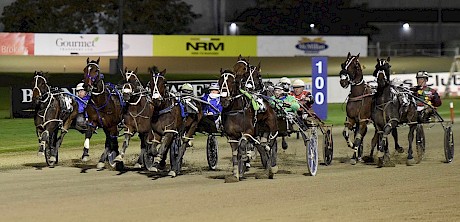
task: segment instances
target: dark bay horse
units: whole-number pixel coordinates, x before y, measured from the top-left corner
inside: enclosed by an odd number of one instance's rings
[[[264,173],[259,176],[266,176],[271,179],[276,170],[276,157],[271,150],[276,139],[277,131],[277,125],[276,114],[266,101],[266,108],[265,112],[259,112],[253,106],[249,98],[240,91],[242,79],[237,77],[231,70],[220,70],[221,76],[219,79],[219,83],[221,95],[221,103],[223,107],[222,118],[224,131],[232,150],[232,158],[233,172],[232,176],[226,177],[226,182],[236,182],[244,176],[246,162],[253,157],[252,144],[256,144],[262,159],[266,161]],[[258,131],[258,127],[267,129]],[[260,125],[257,123],[264,123],[265,126]]]
[[[86,109],[88,116],[88,129],[85,136],[84,152],[83,150],[82,160],[86,160],[89,155],[89,141],[97,127],[102,128],[106,136],[105,145],[105,149],[101,156],[97,166],[98,170],[104,168],[106,159],[108,160],[111,166],[118,169],[123,168],[123,162],[115,159],[119,154],[118,147],[118,124],[122,121],[123,103],[121,96],[112,84],[104,83],[103,76],[100,72],[99,63],[100,59],[90,61],[88,57],[86,66],[83,70],[84,74],[84,86],[86,90],[91,96]]]
[[[346,107],[347,118],[345,123],[345,127],[343,131],[343,135],[347,142],[348,146],[354,150],[353,156],[350,161],[351,164],[356,164],[356,161],[360,159],[362,155],[362,141],[367,132],[367,124],[371,122],[371,118],[373,94],[371,88],[364,82],[361,66],[359,62],[359,54],[353,57],[349,52],[346,60],[342,65],[342,69],[340,73],[340,83],[343,88],[347,88],[351,84],[351,88]],[[351,130],[355,132],[354,142],[351,141],[349,134]]]
[[[391,65],[389,64],[390,58],[389,56],[387,59],[380,58],[382,59],[377,58],[377,64],[375,65],[375,69],[372,76],[377,77],[377,73],[382,72],[387,73],[391,73]],[[377,130],[376,131],[373,138],[372,138],[370,155],[366,158],[369,160],[365,162],[374,162],[373,156],[374,150],[378,142],[379,138]],[[398,142],[398,137],[397,128],[393,128],[391,132],[394,139],[395,146],[395,150],[399,153],[403,153],[404,151],[403,147],[400,146]],[[391,81],[390,80],[389,78],[390,74],[386,75],[387,79],[387,81]]]
[[[373,109],[372,116],[376,130],[379,134],[378,153],[378,166],[382,168],[389,159],[388,150],[386,142],[387,135],[401,123],[406,123],[410,126],[408,137],[409,142],[408,151],[408,155],[406,163],[407,165],[411,165],[415,162],[413,158],[412,143],[414,136],[414,132],[417,126],[417,112],[415,103],[413,102],[403,105],[398,97],[398,92],[392,89],[392,87],[389,76],[390,74],[389,70],[390,66],[387,60],[378,60],[379,69],[375,74],[377,78],[378,86]],[[420,162],[422,158],[420,154],[418,162]]]
[[[34,115],[34,123],[36,127],[36,133],[38,137],[39,145],[39,152],[44,152],[47,164],[52,168],[58,161],[58,150],[61,145],[63,140],[78,112],[78,104],[72,96],[61,91],[56,90],[52,90],[48,83],[47,78],[43,72],[35,72],[34,77],[34,84],[32,96],[32,101],[35,110]],[[59,136],[59,129],[61,130]]]
[[[160,72],[154,67],[149,70],[151,75],[150,86],[154,111],[151,121],[154,139],[151,147],[146,157],[150,157],[143,161],[146,162],[151,162],[153,156],[153,165],[147,169],[150,171],[156,172],[160,166],[161,162],[165,160],[168,150],[170,150],[170,157],[171,169],[167,175],[174,177],[180,173],[183,156],[187,147],[192,145],[193,136],[198,125],[203,115],[200,105],[196,107],[199,109],[197,113],[190,113],[186,116],[182,115],[182,111],[180,105],[180,99],[173,94],[169,92],[165,76],[166,70]],[[182,142],[177,151],[173,143],[176,138]]]
[[[134,71],[125,69],[123,76],[125,82],[122,87],[123,100],[124,100],[127,106],[123,115],[124,131],[124,140],[120,154],[117,158],[118,161],[123,161],[123,158],[130,141],[131,137],[138,133],[141,143],[141,152],[138,160],[134,168],[141,168],[143,165],[143,156],[146,152],[147,148],[153,139],[153,136],[151,124],[151,120],[154,108],[148,91],[143,86],[137,75],[137,67]]]

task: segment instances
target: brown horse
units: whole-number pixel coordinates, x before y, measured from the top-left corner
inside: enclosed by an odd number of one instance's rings
[[[88,58],[86,66],[83,70],[84,74],[84,86],[86,90],[91,96],[86,109],[88,116],[88,129],[86,135],[82,160],[87,160],[89,149],[89,141],[97,127],[102,128],[106,136],[105,145],[105,149],[101,156],[97,166],[98,170],[104,168],[106,159],[108,160],[110,165],[118,169],[123,168],[123,163],[118,159],[114,159],[119,155],[117,138],[118,136],[118,125],[122,119],[123,103],[118,92],[113,85],[104,83],[103,76],[100,72],[99,64],[100,58],[95,61]]]
[[[378,166],[382,168],[389,159],[388,148],[386,142],[387,135],[401,123],[406,123],[410,126],[408,137],[409,142],[408,151],[408,155],[406,163],[407,165],[411,165],[415,162],[413,158],[412,143],[414,136],[414,132],[417,126],[417,112],[415,102],[410,102],[404,106],[403,105],[398,98],[398,96],[392,88],[389,77],[390,73],[390,66],[387,60],[378,60],[378,70],[375,74],[377,78],[378,85],[372,116],[376,130],[379,134],[378,149]],[[423,150],[418,151],[418,157],[417,164],[423,159]]]
[[[347,142],[348,146],[354,150],[353,156],[350,161],[351,164],[356,164],[356,161],[360,159],[362,154],[362,141],[367,132],[367,124],[371,122],[371,118],[373,95],[371,88],[364,82],[361,66],[359,62],[359,54],[356,56],[352,56],[349,52],[346,60],[342,65],[342,69],[340,73],[340,83],[343,88],[347,88],[351,84],[351,88],[346,107],[347,118],[345,123],[345,127],[343,131],[343,135]],[[354,130],[355,134],[354,138],[356,139],[352,142],[349,136],[349,130]]]
[[[151,120],[154,108],[148,91],[143,86],[137,75],[137,67],[134,71],[125,69],[123,76],[126,83],[123,84],[122,90],[123,98],[127,106],[123,115],[124,131],[124,140],[120,154],[117,158],[118,161],[122,161],[126,150],[129,145],[131,137],[138,133],[141,143],[141,152],[138,160],[134,168],[141,168],[143,165],[143,156],[146,152],[147,148],[152,142],[153,136],[151,124]]]
[[[188,146],[192,146],[193,136],[197,126],[203,115],[201,106],[197,106],[199,112],[195,113],[190,113],[183,117],[179,98],[175,95],[169,92],[165,76],[166,70],[159,72],[155,67],[149,70],[151,76],[150,87],[154,109],[153,116],[151,120],[154,138],[153,143],[148,153],[147,158],[143,163],[147,164],[153,160],[153,165],[147,169],[154,172],[158,171],[161,162],[164,161],[168,150],[170,150],[170,157],[171,169],[168,175],[174,177],[180,173],[183,156]],[[181,137],[182,145],[178,142]]]
[[[58,150],[61,145],[63,140],[78,112],[78,104],[72,96],[61,91],[51,90],[47,78],[43,72],[35,72],[34,77],[34,84],[32,98],[32,102],[35,108],[34,121],[39,144],[39,153],[44,152],[46,163],[52,168],[58,161]],[[59,137],[58,138],[59,130],[61,129]]]
[[[265,170],[261,176],[272,178],[277,169],[276,162],[276,150],[272,151],[273,144],[276,140],[277,130],[277,124],[276,115],[272,108],[269,106],[268,102],[264,102],[266,110],[262,112],[255,110],[249,98],[240,91],[241,81],[231,70],[220,71],[221,75],[219,79],[219,83],[221,95],[221,103],[223,107],[222,116],[224,132],[232,149],[233,176],[226,177],[226,182],[236,182],[243,177],[247,161],[251,159],[254,155],[253,144],[257,147],[265,166]],[[258,123],[264,123],[263,125]]]

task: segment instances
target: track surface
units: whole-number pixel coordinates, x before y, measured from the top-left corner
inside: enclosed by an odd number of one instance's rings
[[[94,167],[96,158],[101,152],[100,144],[91,148],[92,160],[89,164],[81,164],[77,159],[81,154],[79,148],[65,148],[65,140],[61,152],[61,166],[52,169],[44,167],[43,158],[29,152],[19,155],[2,155],[0,167],[0,209],[1,221],[156,221],[361,221],[460,221],[460,162],[457,157],[452,164],[444,164],[443,141],[443,130],[439,124],[425,130],[427,138],[427,152],[425,160],[420,164],[409,167],[404,164],[405,154],[397,154],[392,156],[397,166],[379,169],[374,165],[359,164],[352,167],[347,161],[350,152],[341,136],[342,127],[334,127],[335,157],[332,166],[321,166],[316,177],[306,176],[305,151],[300,140],[296,140],[294,135],[288,139],[290,147],[285,151],[279,150],[279,161],[280,171],[273,180],[254,180],[254,173],[260,165],[256,160],[246,180],[231,184],[224,183],[224,176],[230,174],[230,152],[223,138],[219,139],[220,145],[219,171],[207,171],[203,137],[198,138],[194,148],[187,150],[184,175],[172,179],[162,174],[154,174],[131,170],[132,162],[138,149],[138,142],[133,142],[129,149],[130,159],[127,164],[129,171],[122,173],[111,170],[97,171]],[[400,127],[400,143],[407,149],[407,127]],[[367,155],[373,129],[370,129],[365,139],[365,148]],[[454,136],[460,134],[460,127],[454,124]],[[390,138],[390,149],[394,154],[394,146]]]

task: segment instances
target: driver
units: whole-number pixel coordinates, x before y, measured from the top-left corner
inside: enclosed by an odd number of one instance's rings
[[[427,85],[428,78],[431,77],[427,71],[419,71],[416,75],[417,82],[417,86],[412,89],[416,97],[420,98],[417,102],[417,112],[418,110],[420,120],[424,122],[429,121],[430,117],[434,114],[434,110],[429,105],[433,106],[435,108],[439,107],[442,103],[441,99],[437,91]]]
[[[88,118],[86,111],[85,113],[85,109],[87,105],[87,103],[90,98],[90,97],[83,87],[84,83],[78,83],[76,87],[76,94],[78,98],[76,100],[78,104],[78,113],[76,117],[75,128],[80,131],[86,131],[87,129],[86,119]]]

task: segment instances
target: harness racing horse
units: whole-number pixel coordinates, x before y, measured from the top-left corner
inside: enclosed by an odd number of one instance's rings
[[[387,59],[381,59],[377,58],[377,64],[375,65],[375,69],[373,75],[375,77],[377,77],[377,72],[391,73],[391,69],[390,71],[391,65],[389,64],[390,58],[389,56]],[[372,138],[370,155],[366,157],[364,158],[366,158],[365,162],[374,162],[373,153],[376,146],[378,142],[379,136],[378,137],[378,132],[376,131],[373,138]],[[400,146],[398,142],[398,137],[397,128],[393,128],[391,132],[394,139],[395,149],[398,153],[403,153],[404,151],[403,147]],[[389,77],[389,73],[387,76],[386,74],[387,80],[388,81],[390,81]]]
[[[408,150],[408,155],[406,163],[407,165],[411,165],[415,162],[413,158],[412,143],[414,136],[414,132],[417,126],[417,111],[414,101],[404,105],[401,103],[398,97],[398,92],[395,91],[390,83],[389,72],[389,66],[388,61],[378,60],[379,64],[385,68],[381,68],[376,72],[377,82],[378,84],[374,107],[372,114],[372,118],[375,124],[376,130],[379,134],[378,149],[378,161],[377,165],[380,167],[384,166],[389,159],[387,143],[387,135],[401,123],[407,123],[410,128],[408,136],[409,143]],[[422,155],[419,154],[417,163],[421,162]],[[422,151],[417,153],[422,154]]]
[[[47,79],[43,72],[35,72],[34,77],[34,84],[32,96],[32,101],[35,110],[34,115],[34,123],[36,127],[36,132],[39,144],[39,153],[44,152],[46,163],[51,167],[58,163],[58,150],[61,145],[65,135],[70,127],[72,122],[78,114],[78,104],[72,96],[61,91],[56,90],[52,90],[48,83]],[[61,130],[60,135],[58,136],[60,128]]]
[[[351,88],[346,107],[347,119],[346,117],[345,127],[343,131],[343,135],[349,147],[355,150],[350,161],[351,164],[356,164],[356,161],[361,159],[362,153],[362,141],[367,132],[367,124],[371,121],[372,101],[373,94],[370,87],[364,82],[361,66],[359,62],[359,54],[356,56],[352,56],[349,52],[346,61],[341,65],[342,69],[340,72],[340,84],[343,88],[347,88],[351,84]],[[351,141],[349,134],[349,130],[354,130],[354,142]]]
[[[223,107],[222,116],[223,129],[232,149],[232,156],[233,174],[225,178],[226,182],[237,182],[243,177],[247,161],[254,157],[254,151],[251,144],[255,144],[261,156],[262,161],[266,162],[264,173],[257,176],[261,178],[265,177],[272,178],[277,169],[275,152],[271,151],[277,135],[277,125],[276,114],[265,100],[264,103],[266,108],[265,112],[260,112],[253,106],[250,98],[240,90],[242,82],[231,70],[220,71],[221,75],[219,79],[219,83],[221,95],[221,103]],[[262,122],[266,126],[261,126]],[[260,140],[256,139],[260,136]]]
[[[126,102],[127,107],[123,115],[124,131],[124,140],[120,154],[117,158],[120,162],[121,161],[129,144],[131,137],[137,133],[141,141],[141,152],[138,160],[134,168],[141,168],[143,165],[143,156],[146,152],[147,148],[153,139],[153,136],[151,124],[151,120],[154,108],[148,91],[143,86],[137,75],[137,67],[134,71],[125,69],[123,76],[125,82],[122,87],[123,100]]]
[[[195,113],[190,113],[185,116],[181,114],[185,113],[181,110],[180,101],[174,94],[170,93],[167,87],[167,82],[165,76],[166,70],[159,72],[155,67],[149,70],[151,76],[150,87],[154,109],[155,110],[151,121],[154,139],[148,153],[147,158],[143,163],[147,164],[152,161],[153,156],[153,166],[147,168],[150,171],[157,172],[159,167],[161,166],[161,162],[165,160],[169,148],[170,152],[170,157],[171,169],[167,175],[174,177],[180,173],[183,156],[187,147],[192,145],[193,136],[198,125],[203,115],[201,106],[197,106],[199,112]]]
[[[84,88],[91,96],[86,109],[88,117],[88,129],[86,133],[82,160],[87,162],[89,154],[89,141],[97,127],[103,128],[103,130],[106,136],[105,145],[105,149],[101,156],[97,166],[98,170],[105,167],[105,161],[108,160],[111,167],[115,167],[118,169],[124,169],[122,158],[114,159],[119,155],[117,138],[118,136],[118,124],[122,121],[123,103],[121,96],[112,84],[104,83],[103,76],[100,72],[99,64],[100,58],[96,61],[87,59],[87,63],[84,69]]]
[[[248,66],[243,70],[247,70],[247,72],[243,74],[241,81],[241,85],[244,90],[250,93],[253,100],[263,107],[269,106],[269,110],[268,115],[270,115],[273,110],[274,115],[276,116],[276,111],[271,107],[269,105],[271,100],[269,93],[262,80],[261,69],[261,63],[259,62],[257,66],[250,65],[245,59],[241,58],[242,59],[233,67],[238,67],[238,63],[243,64]],[[270,145],[271,149],[271,154],[272,158],[271,162],[272,166],[271,170],[275,173],[277,172],[277,149],[276,140]],[[267,125],[265,121],[257,121],[256,126],[256,132],[261,133],[274,132],[275,129],[270,129],[270,125]],[[278,132],[275,136],[279,136],[279,129],[284,126],[282,124],[287,122],[282,120],[281,118],[276,117],[276,122],[277,127],[276,131]],[[267,112],[257,112],[257,120],[266,119]],[[267,160],[266,156],[262,155],[261,157],[264,168]],[[263,147],[256,145],[259,151]],[[266,138],[269,135],[265,135]]]

